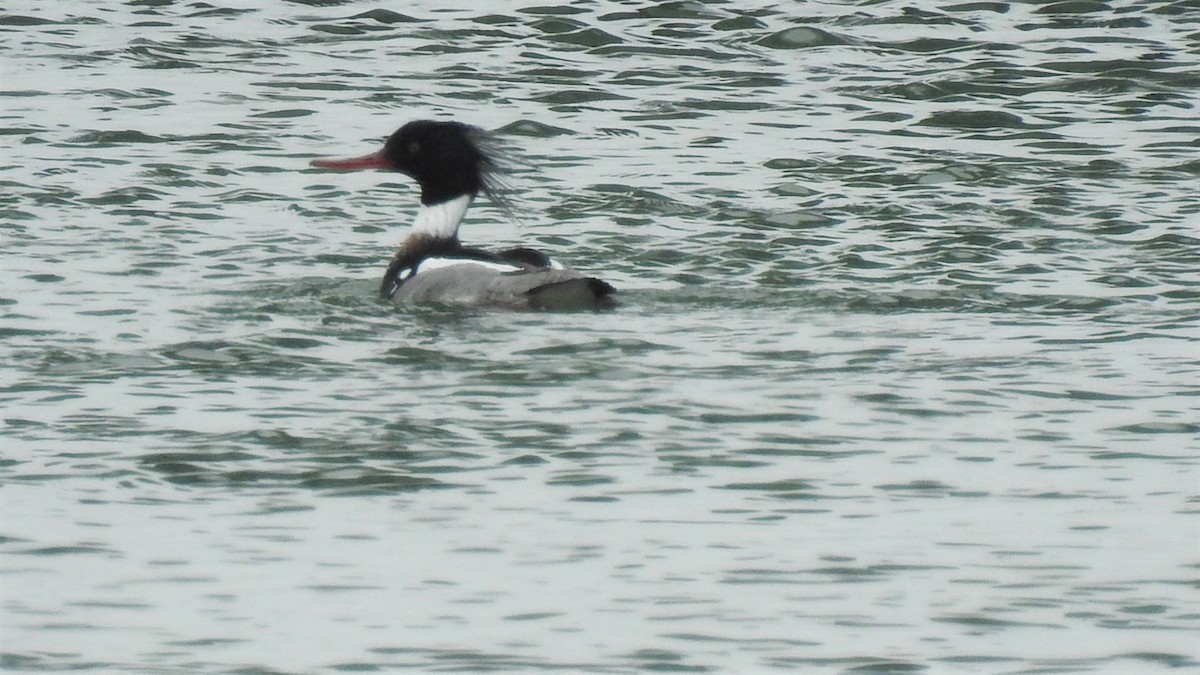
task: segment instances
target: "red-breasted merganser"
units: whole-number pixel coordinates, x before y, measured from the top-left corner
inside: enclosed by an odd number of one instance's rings
[[[456,122],[418,121],[407,123],[389,137],[381,151],[353,159],[321,159],[312,161],[312,166],[338,170],[383,169],[397,171],[418,181],[421,205],[409,234],[392,258],[380,288],[380,296],[398,303],[430,302],[542,309],[595,308],[612,306],[612,285],[569,269],[536,250],[522,247],[495,253],[462,246],[458,237],[458,227],[476,195],[482,192],[494,202],[503,205],[497,181],[501,169],[495,156],[486,152],[486,133],[479,128]]]

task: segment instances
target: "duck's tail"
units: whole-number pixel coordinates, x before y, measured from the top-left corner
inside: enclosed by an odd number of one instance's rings
[[[539,286],[527,292],[531,308],[553,310],[601,309],[615,306],[615,300],[611,295],[616,291],[613,286],[599,279],[593,278],[575,278]]]

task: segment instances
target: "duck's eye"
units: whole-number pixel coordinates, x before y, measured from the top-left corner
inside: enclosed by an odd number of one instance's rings
[[[415,155],[419,152],[420,148],[420,143],[417,141],[411,141],[407,147],[407,152],[411,155]]]

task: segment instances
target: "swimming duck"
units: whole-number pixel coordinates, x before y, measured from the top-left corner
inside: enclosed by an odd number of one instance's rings
[[[312,162],[315,167],[344,171],[373,169],[396,171],[414,179],[420,187],[420,204],[410,232],[392,258],[380,286],[380,297],[399,303],[442,303],[537,309],[603,308],[613,305],[614,288],[610,284],[567,267],[539,251],[524,246],[494,253],[461,244],[457,230],[472,203],[481,192],[498,205],[505,205],[499,182],[502,170],[495,153],[490,150],[484,130],[460,122],[419,120],[407,123],[389,137],[381,150],[361,157],[346,159],[319,159]]]

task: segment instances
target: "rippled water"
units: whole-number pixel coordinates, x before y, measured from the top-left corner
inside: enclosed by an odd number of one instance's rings
[[[1140,672],[1199,667],[1200,195],[1200,15],[1192,2],[968,2],[927,10],[904,3],[591,2],[486,10],[471,2],[413,6],[322,0],[231,6],[169,1],[15,3],[0,10],[3,137],[0,180],[3,449],[0,453],[0,669],[284,673],[366,670],[941,672]],[[463,238],[484,247],[531,243],[620,287],[623,306],[614,312],[555,314],[391,307],[375,299],[376,282],[413,209],[414,189],[396,176],[310,171],[312,156],[366,152],[403,121],[448,117],[495,129],[521,161],[512,176],[523,214],[514,221],[488,205],[473,212]]]

